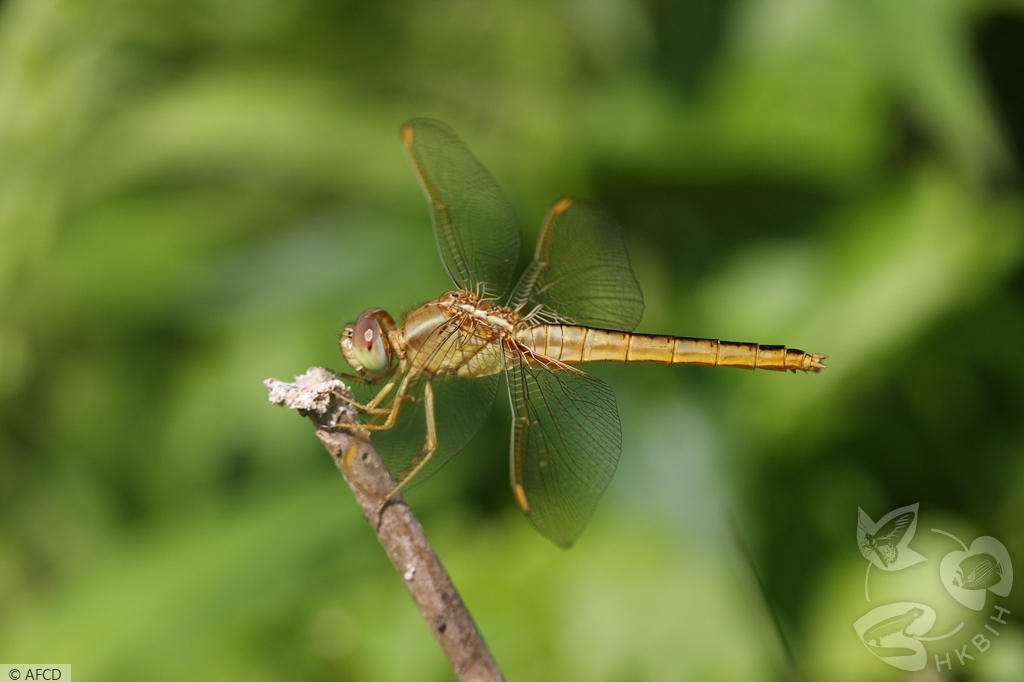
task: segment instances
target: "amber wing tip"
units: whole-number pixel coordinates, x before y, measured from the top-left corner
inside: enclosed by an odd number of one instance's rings
[[[566,211],[572,203],[572,198],[568,197],[562,197],[553,204],[551,210],[554,215],[559,215]]]
[[[530,506],[524,489],[522,485],[517,483],[513,485],[513,490],[517,503],[524,514],[529,515],[530,511]]]
[[[400,134],[403,145],[408,148],[412,146],[413,140],[413,131],[411,123],[406,123],[401,127]]]

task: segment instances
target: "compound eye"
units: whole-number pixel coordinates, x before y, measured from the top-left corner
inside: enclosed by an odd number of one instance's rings
[[[387,345],[379,323],[374,317],[360,315],[354,326],[351,342],[355,357],[362,366],[369,372],[379,372],[387,367],[390,359]]]

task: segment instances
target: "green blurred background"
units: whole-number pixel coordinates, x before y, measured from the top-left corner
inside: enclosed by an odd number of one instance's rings
[[[397,138],[402,120],[424,114],[450,123],[500,182],[522,221],[525,253],[551,200],[567,193],[606,204],[622,224],[647,305],[641,330],[792,345],[829,355],[829,370],[816,376],[652,366],[594,368],[617,389],[625,447],[616,477],[578,545],[563,552],[537,534],[518,512],[507,483],[507,409],[501,403],[470,448],[409,497],[509,679],[523,680],[909,679],[867,653],[850,626],[865,611],[864,568],[855,537],[858,505],[876,520],[893,507],[921,502],[917,549],[934,558],[948,549],[928,527],[1000,538],[1024,571],[1024,206],[1018,172],[1024,144],[1024,6],[1013,2],[954,0],[754,0],[389,3],[196,0],[5,0],[0,12],[0,661],[71,662],[74,680],[445,680],[452,673],[307,422],[266,402],[264,377],[289,378],[316,363],[344,370],[336,340],[344,324],[369,305],[404,311],[446,289],[426,207]],[[1014,612],[989,651],[952,672],[956,680],[1024,679],[1024,587],[998,602]]]

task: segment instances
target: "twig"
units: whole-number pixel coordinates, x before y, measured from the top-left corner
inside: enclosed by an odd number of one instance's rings
[[[317,427],[316,435],[321,440],[357,499],[380,541],[460,680],[502,680],[502,675],[475,624],[416,518],[401,496],[395,496],[378,516],[377,510],[396,484],[371,443],[353,434],[346,426],[358,428],[357,414],[340,396],[352,397],[347,387],[328,369],[314,366],[290,384],[269,378],[263,382],[269,389],[271,402],[285,405],[312,419]]]

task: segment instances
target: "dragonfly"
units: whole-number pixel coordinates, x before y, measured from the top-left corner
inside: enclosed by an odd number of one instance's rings
[[[429,205],[437,249],[454,289],[409,311],[399,325],[387,311],[371,307],[346,326],[340,340],[340,349],[367,397],[353,402],[368,417],[360,427],[375,441],[397,483],[382,506],[414,479],[428,477],[461,449],[476,432],[489,411],[503,377],[512,415],[509,449],[510,484],[518,506],[539,532],[561,547],[569,547],[581,533],[615,472],[621,449],[621,427],[614,393],[607,383],[581,370],[578,365],[596,361],[651,362],[814,372],[823,368],[824,356],[784,346],[633,332],[643,313],[643,297],[629,261],[621,228],[604,209],[592,202],[568,197],[557,199],[546,213],[532,259],[516,279],[521,237],[513,210],[493,177],[447,124],[419,117],[401,126],[400,138]]]

